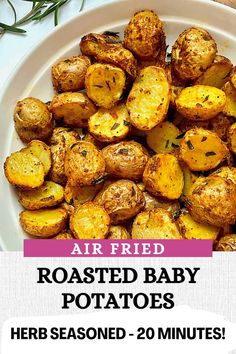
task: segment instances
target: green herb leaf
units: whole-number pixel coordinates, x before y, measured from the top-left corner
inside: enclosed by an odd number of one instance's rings
[[[194,150],[194,147],[191,141],[189,139],[187,142],[187,145],[190,150]]]
[[[212,151],[209,151],[205,153],[205,156],[209,157],[207,156],[212,156],[216,155],[216,152]]]
[[[15,27],[13,25],[11,26],[0,22],[0,27],[7,31],[15,33],[26,33],[26,31],[22,29]]]
[[[114,123],[114,124],[111,128],[111,130],[114,130],[119,127],[120,123]]]

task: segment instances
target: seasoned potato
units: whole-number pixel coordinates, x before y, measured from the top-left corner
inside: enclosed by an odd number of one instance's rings
[[[129,233],[128,232],[125,227],[116,225],[118,226],[110,226],[108,233],[106,237],[108,239],[114,240],[119,239],[129,239],[131,238]]]
[[[175,109],[176,107],[176,100],[182,91],[183,89],[183,87],[171,85],[170,96],[170,106]]]
[[[70,128],[62,127],[58,127],[54,129],[53,132],[52,136],[50,140],[51,145],[55,145],[61,143],[65,143],[66,148],[68,148],[75,143],[80,140],[80,137],[77,131]]]
[[[70,227],[73,234],[77,239],[104,239],[109,230],[110,222],[110,218],[108,214],[102,206],[97,205],[92,202],[88,202],[77,208],[73,214],[70,219]]]
[[[22,141],[27,143],[35,139],[41,140],[45,141],[49,139],[52,133],[54,125],[53,121],[52,116],[47,107],[43,102],[36,98],[32,97],[29,97],[17,102],[14,113],[14,118],[15,128],[18,134]]]
[[[72,204],[75,206],[75,207],[85,203],[85,202],[92,201],[98,193],[102,188],[103,187],[103,183],[98,184],[93,186],[82,186],[84,187],[76,186],[71,186],[68,182],[65,188],[65,199],[67,203]]]
[[[234,67],[231,73],[230,78],[230,80],[232,85],[236,90],[236,67]]]
[[[92,144],[84,141],[80,141],[72,145],[68,150],[66,154],[65,163],[65,174],[68,178],[69,184],[72,186],[83,186],[96,184],[100,183],[103,179],[105,175],[105,162],[103,157],[100,151]]]
[[[225,92],[226,96],[226,103],[223,109],[223,113],[227,115],[227,116],[231,116],[235,118],[236,118],[236,90],[229,80],[223,87],[222,90]]]
[[[227,179],[231,181],[235,184],[236,184],[236,169],[235,167],[231,167],[226,166],[222,167],[213,173],[212,174],[212,175],[217,176],[219,176]]]
[[[59,240],[67,240],[72,239],[72,240],[74,239],[72,235],[71,234],[71,233],[64,231],[60,232],[56,237],[55,235],[54,239]]]
[[[131,218],[141,211],[144,206],[144,199],[143,194],[134,182],[127,180],[120,180],[110,184],[104,189],[95,197],[94,201],[105,208],[111,218],[111,224],[117,224],[122,223]]]
[[[220,89],[228,80],[229,75],[232,68],[232,64],[230,60],[229,59],[225,57],[217,54],[211,66],[193,83],[196,85],[203,85],[212,86]]]
[[[149,130],[153,128],[158,124],[162,122],[165,118],[168,110],[170,98],[170,87],[165,70],[159,67],[150,66],[145,68],[140,71],[139,75],[135,81],[127,99],[127,107],[130,114],[130,120],[133,125],[137,128],[141,130]]]
[[[88,132],[87,132],[82,140],[89,142],[96,146],[99,150],[105,147],[106,145],[106,143],[102,142],[97,139],[91,134]]]
[[[191,27],[180,34],[174,45],[172,49],[172,65],[174,70],[176,71],[180,78],[187,80],[193,80],[198,78],[212,63],[215,58],[217,50],[216,44],[214,40],[208,32],[204,29]]]
[[[30,190],[19,190],[17,191],[18,199],[22,206],[26,209],[31,210],[35,210],[54,206],[62,202],[64,198],[64,189],[62,186],[51,181],[46,181],[42,186],[36,189]]]
[[[52,162],[51,159],[51,152],[50,147],[43,142],[38,140],[32,140],[23,151],[28,152],[32,154],[38,158],[44,166],[45,176],[47,175],[51,167]]]
[[[198,176],[193,173],[187,166],[182,166],[181,165],[184,176],[184,180],[183,195],[187,195],[189,192],[192,186],[198,178]]]
[[[85,79],[85,84],[88,96],[95,104],[101,107],[110,109],[113,105],[119,101],[122,95],[123,91],[125,87],[126,78],[125,74],[123,70],[117,67],[107,64],[99,64],[97,63],[90,66],[87,71]]]
[[[96,108],[92,101],[88,98],[86,94],[82,93],[74,92],[65,92],[54,96],[50,105],[50,111],[52,112],[53,116],[56,120],[63,119],[64,123],[69,126],[78,127],[87,127],[89,117],[96,112]]]
[[[227,156],[229,152],[226,146],[220,138],[213,132],[200,128],[196,128],[188,131],[186,133],[180,144],[180,156],[182,160],[186,163],[190,170],[195,171],[207,171],[212,169],[218,166]]]
[[[230,150],[235,154],[236,154],[236,123],[235,123],[231,125],[228,131],[228,135],[229,145]]]
[[[197,86],[188,87],[182,90],[176,100],[176,107],[179,113],[188,119],[193,120],[208,120],[213,118],[222,111],[226,103],[226,97],[225,93],[221,90],[214,87],[201,85],[195,85]]]
[[[204,224],[196,222],[189,214],[186,213],[181,215],[180,216],[177,220],[177,223],[181,234],[184,238],[189,239],[209,239],[214,241],[217,237],[219,233],[219,228],[215,226],[211,225]]]
[[[43,183],[45,174],[44,167],[40,160],[35,156],[28,152],[23,149],[22,150],[11,154],[6,160],[4,165],[5,175],[9,183],[17,187],[27,189],[35,188],[40,187]]]
[[[176,157],[170,154],[158,154],[150,158],[145,168],[143,176],[143,181],[146,188],[151,194],[169,199],[177,199],[181,196],[184,184],[184,180],[183,173]]]
[[[227,252],[232,251],[236,251],[236,234],[232,234],[222,237],[216,244],[216,251],[222,251]]]
[[[141,179],[144,171],[144,169],[149,157],[149,155],[145,148],[140,144],[134,141],[124,141],[119,143],[107,146],[102,151],[103,156],[105,160],[106,168],[106,172],[113,177],[120,178],[125,178],[137,181]]]
[[[214,132],[224,141],[228,140],[227,139],[227,137],[228,131],[232,123],[232,118],[228,117],[222,113],[221,113],[209,121],[209,125],[208,129],[213,131]]]
[[[150,10],[144,10],[135,13],[126,27],[124,33],[124,46],[132,52],[138,57],[145,60],[154,58],[158,56],[160,47],[164,36],[163,25],[157,14]]]
[[[33,236],[39,237],[46,238],[56,235],[64,229],[65,229],[67,218],[67,212],[61,208],[55,209],[49,209],[29,211],[24,211],[20,213],[20,222],[22,227],[24,231]]]
[[[90,117],[88,124],[89,132],[97,139],[102,142],[116,142],[121,140],[126,137],[129,132],[129,115],[126,106],[123,104],[118,104],[110,109],[100,108],[94,115]]]
[[[66,202],[62,202],[59,206],[59,207],[64,209],[67,213],[69,217],[74,213],[75,208],[74,206],[69,204]]]
[[[178,202],[176,201],[170,201],[164,200],[160,198],[152,196],[152,195],[145,191],[143,193],[145,201],[145,204],[144,211],[150,211],[154,209],[155,208],[162,208],[172,213],[173,213],[177,212],[180,208],[180,206]]]
[[[78,91],[84,88],[85,81],[85,77],[87,70],[91,63],[90,59],[86,56],[78,55],[80,56],[75,56],[61,61],[55,64],[52,68],[52,79],[53,85],[56,91],[60,93],[63,92],[74,91]]]
[[[147,133],[147,143],[149,147],[157,153],[167,153],[171,152],[177,148],[179,147],[179,145],[181,137],[179,138],[180,134],[180,131],[173,123],[166,121],[155,127]]]
[[[236,185],[231,181],[225,178],[218,176],[210,176],[205,178],[201,178],[194,183],[188,194],[186,201],[187,208],[195,221],[206,224],[214,225],[222,228],[225,224],[231,225],[235,223],[236,217]]]
[[[136,60],[131,52],[123,47],[121,43],[117,42],[117,39],[112,36],[104,34],[103,35],[99,34],[91,33],[82,38],[80,43],[80,47],[81,51],[84,55],[93,56],[97,62],[108,63],[112,64],[120,68],[126,72],[131,79],[135,79],[137,72],[137,64]]]
[[[134,221],[132,229],[132,238],[135,239],[180,239],[182,238],[175,223],[172,218],[170,213],[166,210],[160,208],[156,208],[151,211],[145,211],[138,214]]]

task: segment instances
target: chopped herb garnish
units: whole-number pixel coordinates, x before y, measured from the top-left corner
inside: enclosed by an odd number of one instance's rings
[[[82,156],[86,157],[87,155],[87,151],[86,150],[82,150],[81,152]]]
[[[99,88],[104,88],[102,87],[104,86],[100,85],[97,84],[92,86]]]
[[[203,101],[203,103],[207,101],[208,101],[209,97],[209,95],[207,95]]]
[[[78,144],[76,143],[75,143],[71,145],[70,148],[71,149],[72,149]]]
[[[119,32],[108,31],[104,31],[103,34],[103,35],[108,36],[120,37],[119,36]]]
[[[171,146],[175,149],[178,149],[179,147],[179,145],[175,144],[172,142]]]
[[[180,209],[178,210],[173,212],[172,215],[174,219],[175,220],[179,218],[182,213],[182,210]]]
[[[106,81],[106,84],[109,90],[111,91],[111,89],[109,81]]]
[[[186,132],[184,132],[180,134],[176,137],[177,141],[178,139],[182,139],[184,136]]]
[[[124,124],[125,126],[129,126],[130,124],[130,122],[129,122],[125,120],[124,119]]]
[[[206,141],[207,139],[207,137],[203,137],[201,141],[202,142]]]
[[[207,156],[212,156],[216,155],[216,152],[212,151],[209,151],[205,153],[205,156],[209,157]]]
[[[111,130],[114,130],[119,127],[120,123],[114,123],[114,124],[111,128]]]
[[[191,141],[189,140],[188,139],[187,144],[188,148],[191,150],[195,149],[194,148],[194,147]]]
[[[102,176],[93,181],[94,182],[91,184],[96,185],[103,183],[106,179],[107,177],[107,175],[103,175],[105,176]]]
[[[168,148],[169,144],[169,140],[167,140],[165,146],[166,150]]]
[[[135,195],[135,191],[133,186],[132,189],[131,196],[133,197]]]
[[[118,150],[118,153],[120,153],[123,154],[121,153],[127,154],[128,153],[128,149],[126,148],[122,148]]]

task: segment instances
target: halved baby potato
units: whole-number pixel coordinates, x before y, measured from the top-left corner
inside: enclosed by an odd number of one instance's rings
[[[229,81],[223,86],[222,90],[225,92],[226,96],[226,103],[223,109],[223,113],[227,115],[227,116],[231,116],[235,118],[236,118],[236,88],[232,85],[230,81]]]
[[[212,119],[224,109],[226,102],[226,97],[225,93],[221,90],[217,88],[211,86],[199,85],[188,87],[182,90],[176,100],[176,105],[177,111],[181,114],[186,118],[191,120],[202,121]]]
[[[231,125],[228,131],[228,135],[229,145],[230,150],[235,154],[236,154],[236,123],[235,123]]]
[[[47,175],[51,167],[52,162],[51,159],[51,151],[49,146],[43,142],[39,140],[32,140],[23,151],[28,152],[32,154],[38,158],[44,166],[45,176]]]
[[[235,185],[236,183],[236,168],[234,167],[222,166],[224,167],[222,167],[210,175],[219,176],[225,178],[228,180],[231,180]]]
[[[216,246],[216,251],[221,251],[225,252],[236,251],[236,234],[229,234],[221,238],[220,239],[217,243]]]
[[[61,232],[56,236],[52,239],[61,240],[69,240],[73,239],[72,240],[74,239],[71,233],[64,231]]]
[[[72,186],[68,183],[67,182],[65,189],[65,199],[67,203],[72,204],[76,207],[77,206],[86,202],[92,201],[103,186],[103,183],[92,186],[82,186],[84,187],[76,186]]]
[[[130,114],[130,120],[132,125],[141,130],[150,130],[165,119],[168,110],[170,99],[170,87],[165,70],[159,67],[153,66],[149,66],[141,70],[133,85],[128,97],[126,105]]]
[[[178,212],[180,209],[180,205],[178,201],[169,201],[163,198],[157,197],[156,197],[152,195],[146,191],[143,191],[143,194],[145,201],[144,211],[150,211],[154,209],[155,208],[161,208],[166,210],[172,213]]]
[[[110,109],[100,108],[94,115],[90,117],[88,125],[89,131],[94,137],[100,141],[105,142],[116,142],[121,140],[125,138],[129,132],[129,115],[126,106],[123,104],[118,104]]]
[[[118,225],[114,226],[110,226],[108,233],[106,237],[108,239],[114,240],[119,239],[130,239],[131,237],[129,233],[128,232],[125,227]]]
[[[77,208],[73,214],[70,219],[70,227],[73,234],[77,239],[104,239],[108,232],[110,224],[110,218],[108,214],[103,207],[96,204],[92,202],[88,202]]]
[[[19,201],[24,208],[28,210],[35,210],[54,206],[62,202],[64,198],[64,189],[62,186],[51,181],[46,181],[42,186],[36,189],[30,190],[18,190],[17,193]]]
[[[109,64],[101,64],[97,63],[90,66],[87,71],[85,79],[85,85],[87,94],[92,101],[97,105],[104,108],[109,108],[113,107],[115,103],[119,101],[125,88],[126,78],[125,74],[123,70],[117,67],[113,66]]]
[[[66,225],[67,217],[67,212],[61,208],[55,209],[48,209],[29,211],[24,211],[20,213],[20,221],[21,225],[25,232],[33,236],[45,238],[51,237],[58,234],[60,232],[65,229]]]
[[[186,163],[190,170],[195,171],[207,171],[212,169],[218,166],[222,161],[229,153],[228,149],[224,142],[213,132],[200,128],[196,128],[188,131],[186,133],[180,144],[180,156],[182,160]]]

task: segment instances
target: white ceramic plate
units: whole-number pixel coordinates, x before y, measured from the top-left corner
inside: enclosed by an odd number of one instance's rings
[[[20,148],[22,144],[14,131],[12,115],[16,101],[30,95],[37,97],[45,101],[50,100],[53,94],[50,76],[50,69],[53,63],[61,58],[70,56],[78,53],[80,37],[89,32],[101,32],[105,30],[122,31],[135,11],[145,8],[156,10],[164,22],[167,39],[167,44],[172,45],[179,33],[189,26],[201,26],[209,30],[217,42],[220,53],[227,56],[236,64],[236,11],[219,4],[203,0],[145,0],[145,5],[142,0],[121,0],[104,5],[83,13],[79,15],[55,30],[25,57],[21,64],[13,73],[0,99],[0,143],[1,147],[0,160],[0,244],[3,250],[16,251],[23,249],[23,240],[26,236],[19,225],[18,216],[21,209],[17,201],[14,191],[5,179],[3,171],[3,164],[6,157],[12,152]]]

